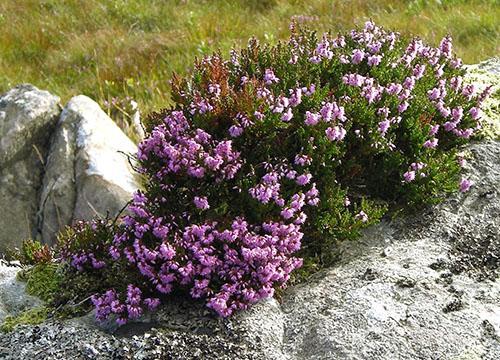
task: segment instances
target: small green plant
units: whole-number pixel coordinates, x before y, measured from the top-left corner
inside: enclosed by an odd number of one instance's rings
[[[26,290],[28,294],[35,296],[50,304],[54,299],[62,286],[63,277],[60,271],[60,264],[54,263],[46,264],[44,263],[35,265],[29,269],[24,271],[23,279],[26,279]]]
[[[19,261],[23,265],[47,264],[53,262],[53,252],[47,244],[42,244],[38,241],[29,239],[22,242],[21,249],[15,249],[14,251],[10,251],[9,256],[11,259]]]
[[[0,331],[9,332],[13,330],[18,325],[36,325],[41,323],[46,320],[50,310],[46,307],[37,307],[35,308],[29,309],[22,312],[16,316],[8,316],[0,326]]]

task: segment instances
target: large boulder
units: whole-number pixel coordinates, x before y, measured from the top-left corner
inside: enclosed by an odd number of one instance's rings
[[[46,91],[42,91],[31,85],[20,85],[0,96],[0,215],[0,253],[7,248],[19,245],[23,240],[35,236],[37,229],[37,219],[38,201],[44,164],[47,153],[50,136],[56,124],[60,110],[58,97],[50,94]]]
[[[139,187],[127,156],[135,154],[137,150],[136,146],[103,111],[95,102],[86,96],[80,95],[71,99],[63,110],[58,127],[52,139],[44,180],[40,206],[41,222],[40,228],[43,241],[51,244],[59,230],[75,219],[88,219],[95,217],[115,216],[132,197],[133,192]]]
[[[61,229],[75,220],[81,219],[88,220],[94,217],[115,216],[131,198],[133,193],[139,186],[127,156],[136,153],[137,147],[101,109],[95,102],[85,96],[75,96],[61,112],[58,97],[29,85],[21,85],[0,96],[0,214],[0,255],[8,249],[20,246],[23,240],[33,237],[51,245]]]

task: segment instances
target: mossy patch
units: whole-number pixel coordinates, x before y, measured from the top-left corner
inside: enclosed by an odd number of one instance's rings
[[[46,320],[49,313],[49,308],[43,306],[26,310],[22,312],[16,316],[8,316],[0,326],[0,330],[3,332],[9,332],[13,330],[17,325],[36,325],[41,323]]]
[[[22,275],[26,280],[26,290],[28,294],[38,297],[47,303],[52,302],[60,287],[63,279],[62,275],[58,272],[59,265],[55,264],[38,264],[28,270]]]

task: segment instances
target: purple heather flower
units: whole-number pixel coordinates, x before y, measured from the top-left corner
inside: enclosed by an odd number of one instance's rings
[[[392,83],[386,88],[386,92],[391,95],[396,95],[400,93],[402,91],[403,87],[401,84]]]
[[[312,175],[310,174],[301,174],[303,175],[299,175],[296,179],[296,183],[301,186],[305,185],[309,183],[312,177]]]
[[[231,137],[236,137],[240,136],[243,132],[243,128],[239,126],[235,125],[232,125],[229,129],[229,133]]]
[[[463,63],[461,58],[457,58],[450,61],[450,66],[455,69],[457,69],[461,67]]]
[[[451,87],[454,91],[458,91],[462,85],[463,79],[463,78],[459,76],[457,77],[452,77],[450,81],[450,85]]]
[[[357,220],[362,220],[360,221],[364,223],[368,221],[368,216],[364,211],[360,211],[355,217]]]
[[[309,126],[313,126],[317,124],[319,122],[320,118],[320,114],[316,113],[311,113],[310,111],[306,111],[306,115],[305,124]]]
[[[440,126],[441,125],[437,124],[432,126],[431,127],[429,131],[429,135],[433,136],[434,135],[438,133]]]
[[[264,80],[267,85],[272,85],[270,84],[279,82],[279,78],[275,76],[275,75],[272,69],[266,69],[265,71]]]
[[[441,97],[441,93],[439,89],[440,88],[433,88],[433,89],[428,91],[428,95],[430,100],[436,100],[440,98]]]
[[[388,120],[384,120],[380,122],[379,123],[378,129],[382,136],[385,135],[388,130],[390,126],[390,121]]]
[[[195,196],[193,201],[196,207],[199,209],[205,210],[210,208],[208,201],[206,197],[201,197]]]
[[[415,171],[408,171],[403,174],[404,180],[406,182],[410,182],[414,180],[415,178]]]
[[[286,220],[290,219],[294,215],[295,211],[294,209],[290,208],[286,208],[281,211],[281,216]]]
[[[294,162],[296,165],[305,166],[310,165],[312,161],[312,159],[310,156],[304,155],[296,155]]]
[[[472,119],[476,120],[480,118],[481,116],[481,110],[477,107],[473,107],[469,110],[470,116],[471,114]]]
[[[462,107],[455,107],[457,108],[453,108],[451,112],[452,116],[452,118],[456,121],[454,122],[458,122],[462,119],[463,115],[463,111]]]
[[[413,72],[413,76],[415,76],[415,79],[419,79],[422,78],[425,72],[426,66],[422,64],[417,64],[414,69]]]
[[[460,192],[465,192],[469,191],[470,188],[473,184],[473,182],[468,179],[462,178],[459,184],[459,188]]]
[[[221,88],[219,84],[210,84],[208,87],[208,91],[209,93],[214,95],[214,97],[219,97],[221,93]]]
[[[475,91],[475,88],[473,84],[471,84],[464,86],[462,89],[462,94],[470,100],[472,97]]]
[[[371,66],[375,66],[379,65],[382,59],[382,56],[380,55],[372,55],[368,57],[368,65]]]
[[[286,122],[290,121],[293,117],[292,109],[290,108],[289,107],[285,113],[284,112],[281,118],[282,121]]]
[[[455,129],[458,123],[456,122],[452,122],[448,121],[443,124],[443,128],[447,131],[451,131]]]
[[[402,103],[398,105],[398,112],[401,113],[407,110],[407,109],[409,105],[410,104],[406,101],[402,102]]]
[[[355,49],[352,54],[351,59],[353,64],[358,64],[363,60],[365,56],[365,52],[364,51],[359,49]]]
[[[439,46],[439,49],[444,56],[448,58],[451,58],[452,54],[452,40],[450,36],[447,36],[443,38]]]
[[[320,111],[320,113],[322,117],[325,122],[328,122],[332,120],[332,116],[334,108],[334,104],[329,102],[328,102],[324,104]]]
[[[144,304],[147,306],[148,310],[152,311],[156,309],[160,304],[160,300],[157,298],[145,298],[144,300]]]
[[[433,138],[433,139],[425,141],[423,145],[426,148],[432,148],[432,149],[436,148],[438,144],[438,140],[437,138]]]
[[[330,127],[325,130],[325,133],[327,137],[330,141],[339,141],[343,140],[346,134],[346,130],[343,128],[339,126],[332,127]]]

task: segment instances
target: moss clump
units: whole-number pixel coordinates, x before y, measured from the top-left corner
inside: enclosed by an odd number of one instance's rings
[[[58,292],[64,279],[58,270],[60,265],[56,264],[46,264],[42,263],[35,266],[25,272],[21,277],[26,279],[26,290],[28,294],[38,297],[47,303],[51,303]]]
[[[34,325],[39,324],[46,320],[49,313],[49,308],[43,306],[26,310],[22,312],[16,316],[8,316],[0,326],[0,330],[3,332],[9,332],[13,330],[17,325]]]

